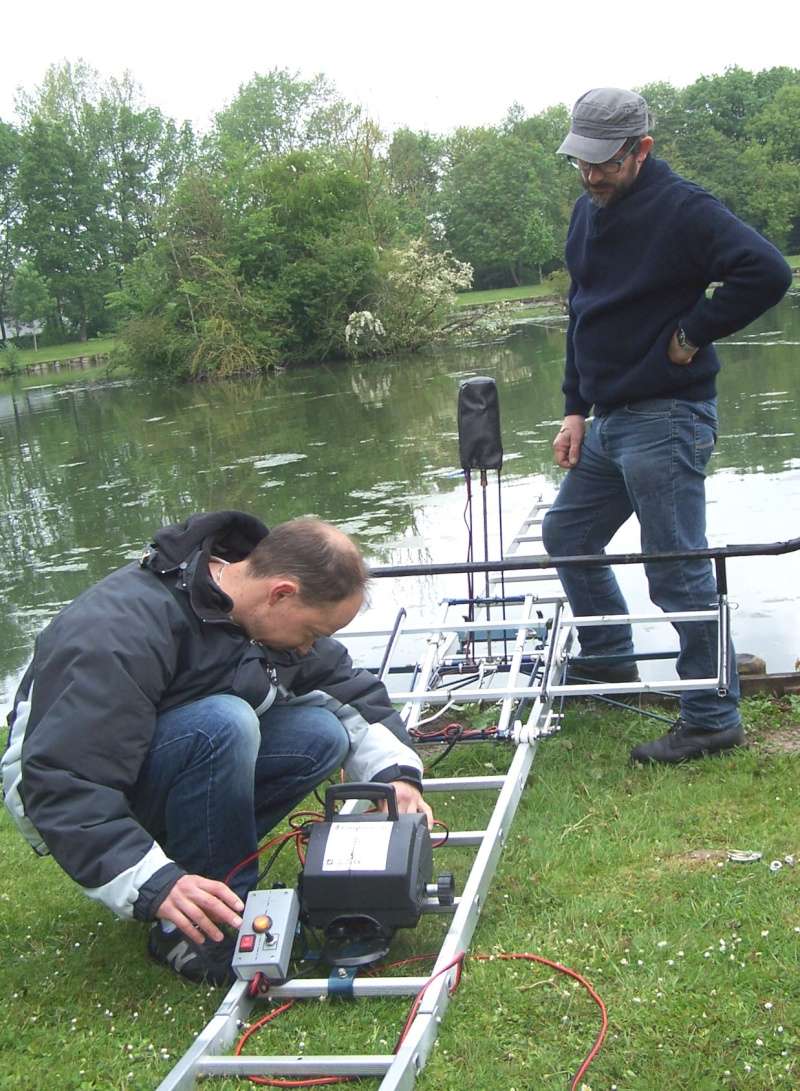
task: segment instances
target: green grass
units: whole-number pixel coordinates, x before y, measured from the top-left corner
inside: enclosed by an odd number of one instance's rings
[[[523,299],[533,299],[543,297],[551,297],[553,293],[553,286],[546,282],[539,284],[459,293],[457,297],[457,306],[466,307],[482,304],[501,301],[511,301]]]
[[[796,254],[794,255],[786,255],[786,260],[789,265],[794,269],[800,269],[800,254]]]
[[[586,974],[608,1006],[610,1025],[606,1044],[585,1078],[587,1088],[636,1090],[799,1087],[800,866],[770,873],[768,861],[799,851],[797,756],[766,748],[779,730],[800,740],[798,700],[745,702],[745,717],[756,745],[748,752],[676,768],[634,769],[625,761],[631,744],[660,730],[632,713],[605,713],[588,704],[569,711],[561,733],[542,742],[473,942],[473,952],[535,952]],[[0,1084],[3,1088],[151,1089],[163,1078],[215,1010],[223,993],[185,984],[143,957],[146,927],[117,921],[73,887],[51,859],[34,859],[2,815],[0,826],[4,883],[0,897],[0,940],[3,952]],[[599,1024],[598,1009],[579,986],[544,966],[515,962],[469,961],[427,1066],[418,1081],[419,1091],[501,1091],[564,1088],[594,1040]],[[387,1000],[304,1002],[250,1039],[253,1053],[328,1052],[390,1052],[409,1001]],[[435,773],[486,774],[507,766],[509,749],[486,744],[454,750]],[[486,822],[486,794],[432,797],[439,817],[461,830]],[[427,917],[416,931],[397,933],[392,958],[433,950],[446,923]],[[468,849],[440,849],[435,855],[435,872],[454,869],[459,890],[467,873]],[[728,849],[759,849],[765,858],[755,865],[727,863]],[[281,859],[280,877],[292,882],[294,869],[287,852]],[[230,1089],[244,1085],[227,1079],[212,1086]]]
[[[23,348],[20,352],[20,365],[24,367],[39,363],[55,362],[78,357],[109,353],[116,343],[113,337],[91,339],[86,342],[70,342],[59,345],[42,347],[36,350]]]

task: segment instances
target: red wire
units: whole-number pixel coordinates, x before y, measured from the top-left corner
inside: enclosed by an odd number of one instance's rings
[[[493,959],[506,960],[523,960],[537,962],[547,966],[567,975],[578,981],[586,990],[601,1010],[601,1028],[590,1051],[579,1068],[570,1086],[572,1091],[576,1091],[583,1076],[599,1052],[606,1035],[608,1026],[607,1010],[601,998],[585,977],[570,968],[541,956],[530,953],[500,953],[493,955],[478,955],[469,956],[481,961],[489,961]]]
[[[444,837],[431,843],[433,849],[438,848],[444,845],[448,840],[450,831],[448,826],[441,819],[434,819],[433,824],[434,827],[441,827],[445,832]]]
[[[250,862],[256,859],[269,848],[293,838],[298,839],[302,836],[304,831],[300,829],[288,831],[269,840],[255,850],[238,863],[228,872],[223,881],[224,883],[228,884],[231,878]]]
[[[502,952],[494,954],[476,954],[468,956],[462,953],[426,981],[415,998],[393,1051],[398,1052],[416,1016],[426,991],[437,978],[457,966],[455,979],[450,989],[451,996],[460,984],[465,957],[471,957],[478,961],[507,960],[521,960],[540,963],[575,979],[584,987],[601,1010],[601,1028],[590,1051],[581,1064],[570,1085],[570,1091],[578,1091],[580,1082],[601,1048],[607,1032],[608,1018],[604,1002],[586,978],[574,970],[545,957],[530,953],[509,953]],[[349,1076],[336,1076],[313,1078],[301,1081],[271,1080],[265,1077],[249,1076],[251,1082],[264,1085],[280,1087],[303,1087],[348,1082],[357,1078]],[[243,1034],[236,1046],[235,1055],[239,1055],[247,1039],[257,1030],[293,1006],[295,1002],[289,1001],[261,1018]],[[428,954],[416,956],[374,968],[374,972],[395,968],[434,957]]]
[[[268,1078],[252,1075],[247,1077],[251,1082],[259,1085],[290,1088],[328,1085],[347,1082],[351,1082],[355,1077],[347,1076],[331,1076],[312,1078],[300,1081]],[[234,1055],[239,1056],[244,1045],[251,1035],[289,1009],[295,1005],[295,1000],[290,1000],[268,1013],[246,1030],[239,1040],[235,1048]]]

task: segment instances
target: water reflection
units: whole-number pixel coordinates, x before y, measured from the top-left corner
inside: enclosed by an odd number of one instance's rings
[[[375,563],[412,563],[465,557],[464,494],[457,468],[456,393],[459,380],[475,373],[496,376],[500,391],[506,461],[504,472],[505,527],[508,536],[539,493],[553,494],[561,477],[549,454],[553,431],[562,414],[563,322],[529,325],[509,342],[436,355],[290,372],[265,381],[174,389],[157,384],[80,385],[19,390],[0,386],[0,482],[5,512],[0,524],[0,591],[6,615],[0,665],[7,687],[26,660],[37,629],[62,604],[139,550],[154,528],[194,510],[228,507],[254,509],[270,523],[301,514],[319,514],[350,531]],[[722,432],[709,479],[709,536],[712,543],[782,540],[798,534],[794,513],[800,511],[800,449],[795,422],[798,416],[797,347],[800,342],[800,305],[793,299],[723,346],[720,406]],[[790,557],[737,562],[731,569],[731,593],[740,603],[733,622],[739,647],[765,655],[771,670],[791,669],[800,651],[796,604],[800,563]],[[443,586],[423,580],[411,587],[378,583],[373,594],[375,612],[388,617],[401,602],[434,611]],[[632,609],[645,606],[644,581],[640,571],[626,568],[621,575]],[[638,529],[631,521],[611,548],[638,549]]]

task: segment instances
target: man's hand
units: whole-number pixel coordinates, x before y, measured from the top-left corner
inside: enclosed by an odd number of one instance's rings
[[[225,937],[214,922],[226,924],[236,929],[243,923],[239,914],[245,908],[240,899],[230,888],[220,881],[208,879],[200,875],[188,874],[178,879],[156,912],[156,917],[173,923],[193,942],[202,944],[207,937],[214,942],[221,941]]]
[[[563,423],[553,442],[554,460],[561,468],[568,469],[577,464],[585,433],[586,424],[584,416],[576,414],[565,416]]]
[[[396,781],[390,783],[395,790],[398,813],[422,813],[426,816],[426,820],[429,830],[432,830],[434,818],[432,810],[425,802],[421,792],[416,786],[406,781]],[[382,800],[379,805],[379,809],[385,812],[388,808],[387,800]]]
[[[690,364],[694,356],[698,350],[695,348],[688,349],[682,348],[678,342],[676,329],[672,336],[668,348],[668,356],[671,362],[675,364],[684,366]]]

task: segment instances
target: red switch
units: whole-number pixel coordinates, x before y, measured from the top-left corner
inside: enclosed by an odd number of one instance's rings
[[[256,937],[254,934],[246,934],[241,937],[239,944],[239,951],[246,953],[252,952],[254,950]]]

